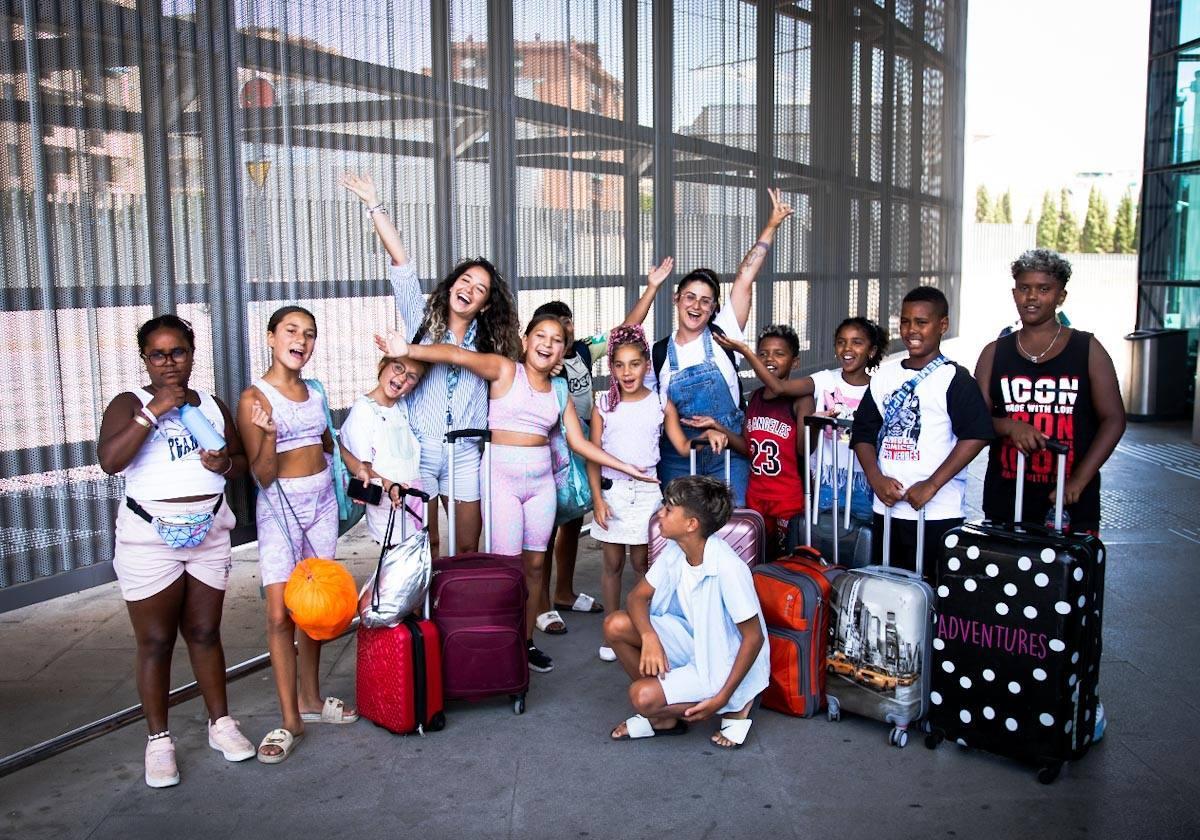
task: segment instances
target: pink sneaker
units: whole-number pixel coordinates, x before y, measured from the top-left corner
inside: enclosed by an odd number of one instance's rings
[[[249,740],[245,738],[238,728],[238,722],[229,716],[225,716],[212,723],[208,724],[208,743],[211,748],[222,752],[225,759],[232,762],[243,761],[256,756],[256,750]]]
[[[175,757],[175,751],[173,739],[168,736],[148,741],[145,754],[145,780],[147,785],[153,788],[160,788],[178,785],[180,778]]]

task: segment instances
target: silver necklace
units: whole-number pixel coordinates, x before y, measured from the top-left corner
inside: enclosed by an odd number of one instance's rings
[[[1040,354],[1032,354],[1025,350],[1020,341],[1020,330],[1016,334],[1016,340],[1018,348],[1023,355],[1027,357],[1030,361],[1036,364],[1052,349],[1061,334],[1063,326],[1061,322],[1059,322],[1058,330],[1052,340]]]

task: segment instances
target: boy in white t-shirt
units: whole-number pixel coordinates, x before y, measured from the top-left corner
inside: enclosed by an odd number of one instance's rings
[[[675,478],[664,491],[664,506],[658,514],[661,532],[670,542],[627,598],[628,610],[611,613],[605,620],[605,638],[632,681],[628,694],[638,713],[616,726],[610,738],[624,740],[686,733],[689,724],[722,713],[721,729],[711,737],[714,744],[728,748],[741,746],[749,732],[752,702],[768,685],[770,669],[766,629],[749,568],[727,544],[714,534],[727,522],[732,512],[731,492],[722,481],[706,476]]]
[[[947,301],[941,290],[923,285],[909,292],[903,300],[899,333],[910,355],[898,365],[886,365],[876,372],[855,414],[851,444],[874,492],[875,563],[881,562],[884,507],[893,508],[891,565],[915,570],[918,509],[926,509],[924,574],[933,575],[934,561],[945,533],[963,522],[967,466],[994,436],[991,417],[978,385],[967,370],[942,356],[939,343],[949,326]]]

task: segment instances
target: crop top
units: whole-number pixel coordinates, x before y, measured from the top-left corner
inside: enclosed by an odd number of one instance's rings
[[[549,432],[559,421],[558,401],[552,388],[545,392],[535,391],[529,383],[523,364],[518,363],[511,388],[503,397],[489,399],[488,427],[493,431],[506,431],[547,437]]]
[[[308,399],[302,402],[294,401],[286,397],[272,385],[263,379],[255,381],[255,386],[266,397],[272,408],[272,417],[276,426],[275,452],[282,453],[312,445],[320,445],[327,425],[321,394],[314,388],[308,387]]]

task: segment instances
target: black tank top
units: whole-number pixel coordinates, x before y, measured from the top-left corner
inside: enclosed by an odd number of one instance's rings
[[[1068,444],[1067,473],[1069,477],[1075,462],[1087,453],[1093,442],[1098,424],[1088,373],[1091,333],[1073,330],[1062,353],[1037,365],[1018,352],[1015,333],[996,341],[990,380],[987,384],[994,417],[1007,418],[1029,423],[1052,439]],[[999,521],[1013,520],[1017,451],[1005,437],[992,443],[984,485],[983,506],[986,518]],[[1041,524],[1053,507],[1052,491],[1056,481],[1055,455],[1042,449],[1026,461],[1023,521]],[[1077,504],[1066,506],[1072,531],[1098,530],[1100,514],[1100,478],[1099,473],[1083,491]]]

